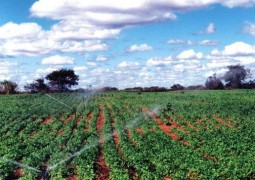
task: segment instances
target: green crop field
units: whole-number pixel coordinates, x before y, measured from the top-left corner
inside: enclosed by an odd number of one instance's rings
[[[233,90],[231,91],[188,91],[157,93],[127,93],[123,92],[86,94],[40,94],[0,96],[0,179],[18,179],[22,180],[47,179],[122,179],[229,179],[255,179],[255,91],[249,90]]]

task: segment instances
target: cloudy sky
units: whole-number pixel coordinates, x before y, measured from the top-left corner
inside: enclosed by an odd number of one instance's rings
[[[179,83],[186,86],[204,84],[208,76],[214,73],[221,75],[225,73],[228,65],[241,64],[250,69],[255,78],[255,0],[150,0],[138,0],[134,1],[116,0],[87,1],[82,0],[0,0],[0,80],[8,79],[17,82],[21,87],[37,78],[43,77],[54,70],[62,68],[72,68],[80,77],[80,87],[95,86],[114,86],[120,88],[139,86],[160,86],[169,87],[175,83]]]

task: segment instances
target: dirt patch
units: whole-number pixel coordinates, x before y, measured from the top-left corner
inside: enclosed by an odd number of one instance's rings
[[[131,142],[132,146],[136,147],[135,146],[137,145],[135,141],[133,139],[129,129],[127,129],[126,128],[125,133]]]
[[[169,136],[174,140],[180,141],[181,142],[186,145],[189,145],[190,143],[181,139],[180,138],[177,134],[171,132],[171,128],[173,128],[173,126],[171,125],[165,125],[162,120],[161,120],[159,116],[158,116],[154,113],[148,110],[147,108],[143,107],[142,106],[142,111],[152,117],[156,123],[157,123],[159,127],[163,132]]]
[[[87,116],[85,122],[86,120],[86,124],[84,130],[85,131],[87,132],[89,130],[90,122],[93,116],[93,112],[90,112]]]
[[[8,179],[17,180],[24,175],[23,174],[23,173],[21,168],[19,167],[15,169],[9,177],[6,178]]]
[[[118,133],[115,129],[113,132],[113,139],[115,144],[118,144],[119,142],[119,138]]]
[[[216,119],[220,124],[225,125],[232,129],[235,129],[235,127],[231,124],[227,122],[220,118],[216,118]]]
[[[172,127],[177,129],[185,134],[189,134],[190,133],[186,130],[179,124],[169,117],[167,116],[164,117],[168,120]]]
[[[176,117],[182,121],[190,128],[196,131],[197,132],[200,130],[182,117],[178,115],[175,115],[175,117]]]
[[[57,133],[57,136],[56,137],[60,136],[64,131],[62,128],[61,131],[60,129]]]
[[[81,114],[80,117],[79,115],[76,121],[76,127],[79,125],[82,118]]]
[[[104,125],[105,121],[104,117],[103,106],[101,103],[99,106],[100,109],[99,116],[97,119],[97,123],[96,128],[98,132],[99,136],[99,144],[100,142],[99,152],[97,156],[96,164],[96,168],[97,180],[108,180],[109,178],[109,174],[110,170],[106,163],[106,162],[104,158],[104,153],[103,149],[104,141],[102,133],[102,129]]]
[[[67,180],[77,180],[77,176],[76,175],[72,175],[68,177],[67,176]]]
[[[65,121],[63,123],[66,125],[70,120],[74,119],[75,115],[76,114],[71,114],[71,115],[67,117]]]
[[[39,125],[44,125],[50,123],[52,119],[51,118],[51,117],[47,118]]]
[[[170,180],[172,179],[168,176],[166,176],[165,175],[164,180]]]
[[[136,128],[137,133],[139,133],[141,135],[145,134],[144,133],[143,129],[139,127]]]

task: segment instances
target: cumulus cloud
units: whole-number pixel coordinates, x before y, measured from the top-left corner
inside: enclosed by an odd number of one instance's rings
[[[146,66],[147,66],[151,67],[149,66],[161,67],[169,65],[174,63],[172,56],[168,56],[170,57],[162,58],[151,58],[146,62]]]
[[[32,56],[49,55],[54,53],[58,53],[75,52],[75,53],[97,51],[103,51],[108,49],[107,45],[100,40],[94,39],[96,40],[77,40],[77,41],[69,39],[70,40],[61,40],[55,39],[51,37],[51,32],[43,30],[40,26],[35,23],[24,23],[18,24],[10,22],[0,26],[0,56],[5,57],[11,56],[15,57],[20,56]]]
[[[178,59],[201,59],[203,58],[203,54],[200,52],[196,53],[193,49],[188,50],[184,51],[177,56]]]
[[[255,55],[255,46],[253,45],[248,44],[243,42],[235,42],[235,43],[225,46],[224,50],[222,51],[216,50],[218,49],[213,50],[211,54],[215,56],[248,56]]]
[[[127,52],[133,52],[144,51],[148,51],[153,50],[153,48],[147,44],[135,45],[137,44],[130,46],[127,50]]]
[[[138,62],[124,61],[120,63],[119,63],[117,67],[122,68],[135,68],[139,67],[140,64]]]
[[[102,55],[98,55],[96,58],[96,61],[100,62],[104,62],[108,60],[107,57],[106,57]]]
[[[197,33],[193,33],[196,35],[197,35],[212,34],[216,32],[216,27],[214,23],[209,23],[207,27],[203,30],[202,30]]]
[[[206,29],[205,32],[207,34],[211,34],[216,32],[216,28],[214,24],[212,23],[210,23]]]
[[[255,37],[255,24],[247,22],[244,27],[243,29],[243,33],[245,33],[250,35],[254,37]]]
[[[52,56],[42,59],[41,64],[44,65],[63,65],[70,64],[74,64],[74,59],[70,57],[65,56],[55,55],[56,56]]]

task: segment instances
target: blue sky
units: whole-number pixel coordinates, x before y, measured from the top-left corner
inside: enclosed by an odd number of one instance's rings
[[[105,0],[101,2],[87,2],[83,0],[41,0],[37,1],[31,0],[22,1],[18,0],[0,1],[0,80],[8,79],[17,82],[21,88],[27,83],[31,82],[37,78],[43,77],[54,70],[62,68],[72,68],[80,77],[79,87],[90,85],[97,86],[113,86],[121,88],[140,86],[160,86],[169,87],[175,83],[179,83],[186,86],[204,84],[208,76],[217,73],[220,77],[226,72],[229,65],[240,64],[250,69],[255,77],[255,6],[255,0],[243,0],[239,1],[229,0],[194,0],[192,4],[187,0],[180,1],[176,0],[169,1],[163,0],[156,1],[148,0],[129,1],[111,0]]]

